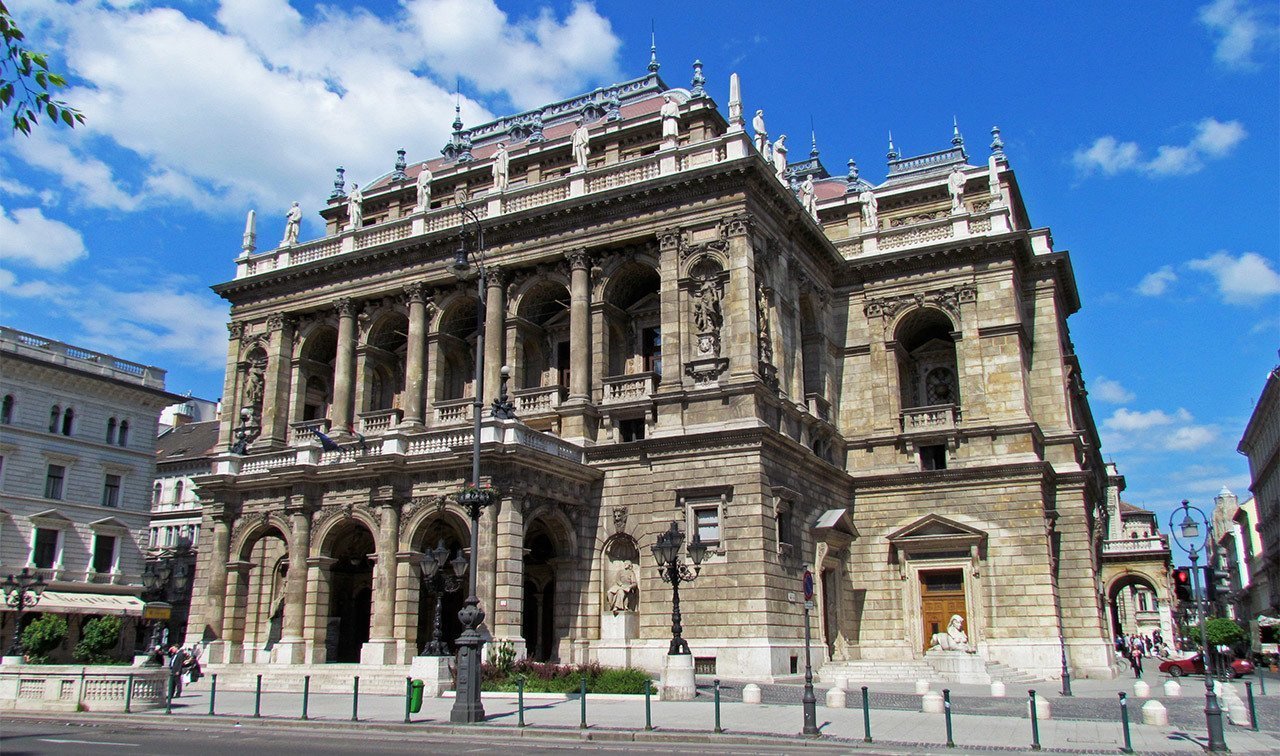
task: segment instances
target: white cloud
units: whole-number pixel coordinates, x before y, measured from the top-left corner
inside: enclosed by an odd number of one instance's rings
[[[103,286],[91,286],[81,292],[76,303],[68,307],[68,314],[79,323],[82,333],[76,338],[87,347],[109,352],[148,355],[164,361],[162,367],[173,368],[175,360],[183,360],[196,369],[218,369],[225,366],[227,337],[225,324],[229,319],[229,306],[191,280],[174,279],[160,282],[146,289],[118,290]]]
[[[1231,68],[1250,68],[1253,63],[1252,56],[1264,29],[1258,11],[1240,0],[1217,0],[1199,9],[1199,20],[1216,39],[1215,58],[1219,63]]]
[[[5,269],[0,269],[0,293],[21,299],[40,298],[52,298],[57,296],[60,290],[57,286],[44,281],[34,281],[23,283],[19,282],[15,274]]]
[[[1100,375],[1093,383],[1090,395],[1103,402],[1114,404],[1124,404],[1133,400],[1135,396],[1132,392],[1125,388],[1117,381]]]
[[[1162,295],[1167,291],[1169,286],[1177,280],[1177,276],[1171,266],[1167,265],[1144,276],[1135,289],[1140,295],[1153,297]]]
[[[412,161],[433,157],[448,138],[454,107],[453,80],[457,73],[486,95],[520,104],[549,101],[573,94],[612,75],[620,42],[591,4],[576,3],[561,17],[547,7],[526,19],[508,17],[490,1],[407,0],[383,17],[341,5],[321,5],[302,13],[285,0],[222,0],[215,14],[216,24],[206,24],[175,9],[120,3],[114,8],[86,0],[69,4],[36,2],[24,11],[64,53],[69,71],[83,84],[65,94],[90,116],[81,129],[48,133],[6,148],[27,163],[54,173],[85,205],[124,211],[179,205],[217,214],[256,205],[265,217],[295,199],[303,202],[309,219],[327,197],[335,165],[345,165],[349,180],[363,184],[391,170],[396,148],[406,148]],[[468,126],[492,119],[486,106],[464,96],[461,109]]]
[[[1192,269],[1207,272],[1214,277],[1220,294],[1224,302],[1234,304],[1253,304],[1267,297],[1280,294],[1280,274],[1272,266],[1272,262],[1254,252],[1246,252],[1238,257],[1233,257],[1224,250],[1205,258],[1189,261],[1186,266]]]
[[[1142,411],[1120,408],[1103,421],[1100,432],[1103,437],[1103,449],[1109,452],[1132,450],[1167,451],[1193,451],[1209,445],[1218,439],[1219,431],[1215,426],[1194,423],[1194,418],[1187,410],[1180,408],[1171,414],[1159,409]]]
[[[1127,172],[1135,172],[1157,177],[1193,174],[1203,169],[1205,158],[1222,158],[1231,153],[1237,145],[1247,137],[1247,132],[1239,121],[1223,122],[1211,117],[1201,120],[1195,127],[1196,133],[1186,145],[1161,145],[1157,147],[1155,156],[1149,160],[1144,158],[1140,146],[1132,141],[1122,142],[1109,135],[1097,138],[1090,147],[1077,149],[1073,155],[1073,162],[1080,175],[1089,175],[1100,172],[1105,175],[1112,176]]]
[[[47,270],[59,270],[86,255],[83,238],[77,230],[58,220],[47,218],[39,208],[18,208],[10,214],[0,205],[0,260],[12,262]]]

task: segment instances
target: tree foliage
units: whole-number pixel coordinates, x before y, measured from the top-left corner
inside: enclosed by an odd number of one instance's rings
[[[112,654],[119,640],[123,625],[120,617],[110,616],[103,616],[88,621],[83,628],[82,638],[74,650],[74,656],[79,661],[91,664],[100,664],[114,661]]]
[[[1243,640],[1247,636],[1239,624],[1232,620],[1225,618],[1212,618],[1206,622],[1205,627],[1207,638],[1210,645],[1215,647],[1221,645],[1231,646]]]
[[[66,640],[68,633],[68,626],[66,621],[62,616],[50,614],[43,614],[28,624],[22,634],[22,643],[27,656],[30,661],[36,663],[44,663],[48,661],[49,654]]]
[[[85,121],[79,110],[52,96],[55,91],[67,85],[65,77],[48,69],[47,55],[24,48],[24,35],[2,0],[0,0],[0,36],[3,40],[4,50],[0,58],[0,112],[11,112],[13,130],[30,136],[32,127],[39,124],[40,118],[47,116],[55,125],[60,121],[70,127]]]

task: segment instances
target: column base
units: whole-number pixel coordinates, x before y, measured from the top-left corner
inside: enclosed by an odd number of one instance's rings
[[[561,438],[576,443],[594,443],[597,438],[600,414],[594,405],[583,399],[572,399],[560,405],[559,410],[562,424],[560,434]]]
[[[361,665],[380,666],[387,666],[396,664],[396,642],[392,640],[372,640],[363,644],[361,648],[360,661]]]
[[[207,646],[205,650],[204,663],[209,664],[226,664],[237,663],[241,661],[238,655],[240,644],[224,641],[212,641]]]
[[[287,641],[278,641],[271,650],[269,663],[280,665],[295,665],[304,663],[305,658],[306,644],[301,640],[291,640]]]
[[[666,701],[684,701],[693,700],[696,695],[696,685],[693,656],[689,654],[667,655],[660,679],[660,699]]]
[[[410,675],[415,679],[423,680],[425,684],[424,691],[424,696],[433,697],[440,697],[444,691],[453,690],[453,677],[451,669],[454,663],[454,658],[445,656],[415,656],[410,663]]]

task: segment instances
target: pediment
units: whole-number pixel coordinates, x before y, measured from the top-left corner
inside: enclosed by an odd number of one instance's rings
[[[909,552],[921,552],[963,549],[967,549],[974,546],[981,547],[985,545],[987,538],[987,532],[936,514],[929,514],[888,535],[888,540],[897,550]]]
[[[106,517],[89,523],[90,528],[94,530],[109,530],[128,531],[129,527],[126,523],[114,517]]]
[[[56,509],[49,509],[28,516],[28,519],[33,523],[55,527],[68,527],[74,525],[74,521],[64,515]]]
[[[842,548],[860,536],[847,509],[841,508],[828,510],[822,513],[811,530],[816,540],[827,543],[834,548]]]

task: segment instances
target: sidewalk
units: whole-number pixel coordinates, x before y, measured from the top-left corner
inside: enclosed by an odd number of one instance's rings
[[[652,702],[652,723],[659,734],[668,738],[678,734],[706,742],[741,736],[764,736],[794,740],[802,726],[802,708],[794,704],[749,705],[735,702],[721,703],[721,724],[725,735],[714,735],[715,708],[709,695],[692,702]],[[1029,749],[1032,741],[1030,720],[1025,717],[966,713],[959,707],[953,709],[953,739],[959,749]],[[932,748],[946,746],[945,715],[873,707],[870,718],[875,747]],[[1123,744],[1119,718],[1114,721],[1049,720],[1040,722],[1040,742],[1044,749],[1115,753]],[[643,696],[590,696],[587,701],[588,736],[646,737]],[[541,732],[574,735],[580,733],[581,705],[579,698],[546,697],[526,695],[525,722],[531,734]],[[1199,752],[1203,748],[1204,728],[1157,727],[1131,723],[1131,737],[1136,752]],[[816,713],[825,739],[855,745],[863,742],[863,721],[861,708],[831,709],[819,705]],[[359,719],[365,723],[404,723],[405,710],[403,697],[370,694],[359,697]],[[309,720],[350,725],[352,713],[351,695],[313,694],[308,701]],[[1280,739],[1273,733],[1228,726],[1226,737],[1229,748],[1236,753],[1275,753],[1280,751]],[[483,699],[488,719],[484,728],[516,728],[517,704],[513,694],[485,693]],[[298,720],[302,710],[301,694],[263,692],[260,711],[262,718]],[[254,693],[218,691],[215,703],[219,721],[253,719]],[[422,711],[409,719],[425,729],[456,728],[449,720],[452,698],[426,699]],[[174,702],[174,715],[208,716],[208,687],[203,681]],[[165,717],[162,710],[140,715],[146,720]],[[1132,718],[1141,719],[1136,706]]]

